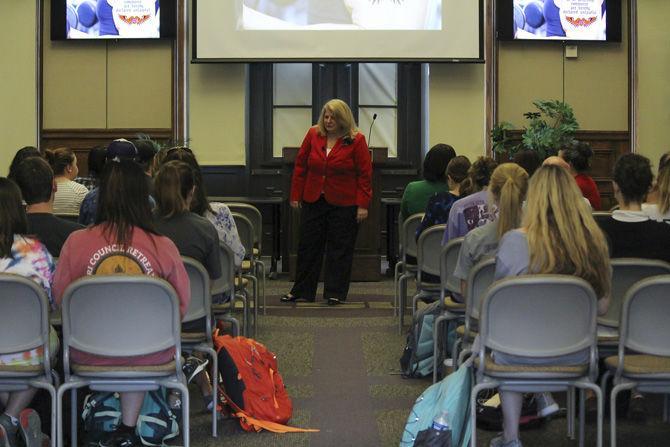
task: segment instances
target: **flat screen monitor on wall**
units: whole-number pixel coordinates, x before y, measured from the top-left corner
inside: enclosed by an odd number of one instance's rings
[[[447,60],[481,61],[483,57],[483,0],[193,0],[193,60],[200,62],[223,61],[311,61],[334,60],[359,61],[430,61]]]
[[[176,22],[176,0],[51,0],[51,40],[141,39],[152,39],[171,38],[175,36]]]
[[[496,23],[497,35],[500,40],[554,40],[570,42],[620,42],[622,21],[621,0],[498,0],[496,4]]]

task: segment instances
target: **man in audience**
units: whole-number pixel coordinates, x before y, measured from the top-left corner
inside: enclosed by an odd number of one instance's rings
[[[612,216],[597,219],[598,223],[607,237],[610,248],[610,254],[611,258],[628,257],[655,259],[670,262],[670,226],[664,223],[651,220],[646,213],[642,211],[641,206],[646,195],[652,186],[653,176],[649,159],[641,155],[629,153],[622,156],[615,165],[613,177],[613,189],[615,198],[620,208],[612,212]],[[631,394],[631,402],[629,408],[629,417],[634,420],[643,421],[646,417],[646,413],[643,396],[636,391]]]
[[[125,139],[118,139],[111,142],[108,146],[106,152],[105,162],[118,161],[125,159],[137,160],[138,155],[138,151],[133,143]],[[98,199],[99,189],[95,188],[88,193],[81,204],[79,218],[79,223],[85,225],[92,225],[95,221]]]
[[[31,157],[22,161],[14,171],[14,181],[18,184],[25,202],[28,222],[28,233],[36,235],[54,257],[59,257],[62,246],[70,233],[83,227],[77,223],[60,218],[53,214],[53,205],[56,188],[53,172],[48,163],[42,157]]]

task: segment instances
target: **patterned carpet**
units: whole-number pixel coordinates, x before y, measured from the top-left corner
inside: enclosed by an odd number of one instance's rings
[[[409,410],[417,396],[430,384],[429,380],[403,379],[398,374],[398,361],[405,343],[404,336],[399,336],[391,305],[393,297],[393,281],[388,279],[377,283],[353,283],[347,304],[335,307],[319,303],[282,304],[278,298],[289,290],[290,284],[284,280],[266,281],[268,312],[259,318],[257,338],[278,356],[280,369],[293,401],[295,411],[290,425],[321,429],[319,433],[277,435],[265,432],[256,434],[242,432],[235,420],[220,421],[218,440],[210,436],[211,420],[209,414],[202,413],[199,393],[196,389],[191,393],[193,413],[191,424],[191,438],[193,446],[312,446],[398,446]],[[670,446],[670,427],[660,422],[661,398],[650,396],[647,400],[653,417],[644,425],[623,419],[619,419],[619,446]],[[540,446],[544,447],[575,446],[579,443],[566,438],[566,418],[556,418],[547,422],[540,428],[522,432],[525,447]],[[595,445],[595,422],[586,425],[586,446]],[[496,433],[479,430],[479,446],[486,446]],[[609,424],[605,423],[605,446],[609,443]],[[560,404],[564,400],[559,394],[557,398]]]

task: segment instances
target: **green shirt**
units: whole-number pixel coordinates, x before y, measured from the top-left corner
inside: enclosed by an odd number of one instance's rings
[[[400,207],[401,217],[403,221],[413,214],[425,212],[428,201],[435,193],[446,192],[449,190],[447,183],[437,182],[430,182],[426,180],[422,180],[409,183],[406,187],[403,195]]]

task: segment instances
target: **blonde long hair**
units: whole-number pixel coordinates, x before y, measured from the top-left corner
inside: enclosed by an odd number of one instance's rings
[[[670,209],[670,166],[667,165],[659,169],[659,171],[656,185],[658,192],[658,210],[661,215],[665,215]]]
[[[605,237],[584,201],[576,183],[567,170],[558,166],[549,165],[542,167],[536,171],[530,181],[527,204],[524,220],[524,226],[527,230],[530,260],[529,270],[535,273],[546,273],[569,274],[582,278],[592,285],[598,297],[608,296],[610,289],[610,265],[608,249]]]
[[[525,170],[515,163],[505,163],[498,166],[492,173],[489,184],[489,190],[493,199],[498,206],[497,233],[499,239],[508,231],[519,227],[521,219],[523,204],[528,188],[528,174]]]
[[[324,116],[327,110],[333,115],[343,135],[354,138],[359,131],[356,125],[353,114],[349,106],[344,101],[337,99],[331,99],[322,108],[317,124],[320,134],[324,136],[327,134],[324,123]]]

